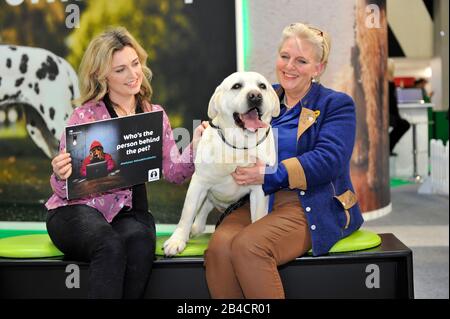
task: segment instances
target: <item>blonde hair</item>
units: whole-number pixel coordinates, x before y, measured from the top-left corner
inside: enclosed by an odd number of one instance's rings
[[[291,38],[297,38],[309,42],[313,47],[315,54],[315,58],[317,62],[324,64],[324,70],[328,62],[328,58],[330,53],[331,45],[331,38],[329,34],[319,28],[312,25],[302,23],[298,22],[299,23],[294,23],[287,26],[283,29],[282,34],[281,40],[279,46],[278,51],[280,51],[285,41]]]
[[[80,98],[76,100],[76,103],[82,104],[90,100],[100,101],[108,91],[106,76],[111,70],[113,54],[117,51],[121,50],[126,46],[133,48],[137,53],[142,69],[144,75],[140,91],[135,97],[140,101],[150,101],[153,91],[150,83],[152,76],[151,70],[146,66],[147,54],[141,46],[127,30],[123,27],[113,27],[95,37],[90,43],[84,54],[79,67],[79,76]]]

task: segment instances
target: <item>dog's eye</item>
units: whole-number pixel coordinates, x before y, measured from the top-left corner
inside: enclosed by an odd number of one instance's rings
[[[239,83],[237,83],[233,85],[232,88],[232,89],[236,90],[242,88],[242,85]]]
[[[264,83],[260,83],[262,84],[259,84],[259,88],[266,90],[265,89],[267,88],[265,84]]]

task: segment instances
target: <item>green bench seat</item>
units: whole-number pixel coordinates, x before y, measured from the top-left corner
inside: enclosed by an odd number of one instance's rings
[[[9,237],[0,239],[0,258],[14,258],[18,259],[25,258],[46,258],[63,256],[63,253],[54,246],[48,234],[32,234]],[[331,248],[330,253],[339,253],[364,250],[376,247],[381,244],[381,239],[379,235],[370,231],[360,229],[349,236],[339,241]],[[189,240],[184,251],[174,257],[186,257],[203,256],[208,244],[211,234],[206,233]],[[155,253],[158,256],[164,256],[163,245],[165,241],[169,238],[169,235],[158,235],[157,238]]]

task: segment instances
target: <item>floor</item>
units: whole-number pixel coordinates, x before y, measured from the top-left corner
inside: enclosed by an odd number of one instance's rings
[[[413,264],[415,299],[449,299],[449,196],[427,195],[418,194],[419,185],[411,185],[404,185],[391,189],[391,195],[392,209],[391,213],[375,220],[365,222],[363,228],[380,233],[392,233],[413,251]]]

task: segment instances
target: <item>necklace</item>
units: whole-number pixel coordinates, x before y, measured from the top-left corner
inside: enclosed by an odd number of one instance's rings
[[[114,109],[118,115],[123,116],[127,116],[136,114],[136,107],[132,108],[132,110],[130,111],[128,111],[123,107],[116,103],[111,100],[111,104],[112,104]]]
[[[284,101],[283,101],[287,109],[289,110],[291,109],[299,103],[301,104],[299,105],[303,107],[302,101],[312,88],[313,85],[312,82],[308,89],[303,95],[293,106],[289,106],[287,103],[287,97],[285,92],[284,97]]]

